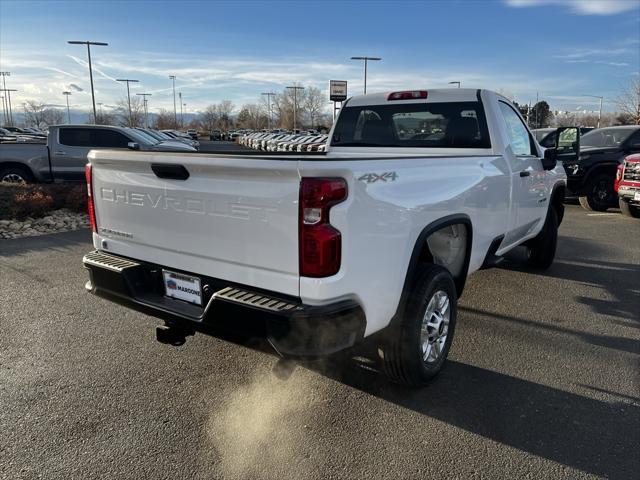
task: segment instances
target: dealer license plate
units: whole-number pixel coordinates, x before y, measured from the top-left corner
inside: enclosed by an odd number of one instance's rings
[[[178,273],[166,270],[163,270],[163,277],[166,297],[169,297],[179,299],[197,305],[202,305],[202,301],[201,282],[199,278]]]

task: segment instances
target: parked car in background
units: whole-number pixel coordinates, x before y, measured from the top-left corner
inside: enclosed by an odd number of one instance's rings
[[[190,145],[194,147],[199,147],[200,143],[196,140],[193,140],[190,136],[183,132],[177,130],[167,129],[160,131],[174,139],[181,141]]]
[[[580,154],[578,159],[562,160],[568,177],[568,189],[567,196],[577,196],[582,206],[587,210],[602,211],[618,206],[617,197],[613,189],[617,168],[626,156],[635,153],[640,153],[640,126],[619,126],[615,127],[607,127],[593,130],[583,135],[580,139]]]
[[[618,195],[619,208],[624,215],[636,218],[640,218],[640,154],[634,154],[626,157],[623,162],[618,168],[618,173],[616,177],[616,183],[614,187]]]
[[[0,182],[76,182],[84,180],[84,168],[87,162],[87,155],[90,150],[103,149],[138,150],[148,151],[195,152],[193,148],[183,145],[175,145],[157,141],[150,136],[132,128],[111,126],[83,125],[51,126],[46,144],[12,143],[0,143]]]
[[[193,146],[186,143],[170,137],[160,132],[152,129],[148,129],[137,127],[134,129],[136,130],[150,136],[155,140],[159,142],[163,145],[170,146],[177,151],[181,150],[188,151],[198,150],[198,148]]]
[[[221,130],[217,129],[215,129],[210,132],[209,139],[212,141],[220,141],[223,139],[223,135]]]
[[[558,128],[550,127],[546,127],[548,128],[543,128],[533,129],[531,132],[534,136],[536,140],[538,143],[550,133],[556,131],[557,129]]]
[[[540,145],[546,148],[552,148],[556,146],[556,141],[558,132],[563,128],[554,128],[550,129],[538,129],[537,132],[544,131],[544,133],[539,139],[536,137]],[[593,130],[593,127],[579,127],[579,131],[581,136]],[[566,146],[568,141],[571,141],[571,138],[566,138],[566,134],[564,138],[559,138],[559,144],[561,147]],[[562,130],[568,132],[575,132],[575,130]]]
[[[190,136],[190,138],[194,140],[198,140],[198,133],[196,129],[188,129],[186,133]]]

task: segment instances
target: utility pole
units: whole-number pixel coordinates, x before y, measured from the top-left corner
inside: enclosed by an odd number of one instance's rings
[[[24,122],[23,122],[25,127],[28,127],[27,122],[27,112],[26,103],[24,102],[22,103],[24,115]]]
[[[147,96],[152,96],[152,94],[150,93],[138,93],[135,95],[141,96],[143,97],[143,101],[145,116],[145,127],[149,129],[148,112],[148,103]]]
[[[597,128],[600,128],[602,110],[603,100],[603,96],[602,96],[584,94],[582,95],[586,97],[597,98],[599,99],[599,113],[597,125]]]
[[[5,124],[9,124],[10,122],[8,98],[8,94],[5,94],[5,96],[3,96],[3,102],[4,122]],[[7,89],[6,84],[6,76],[10,76],[10,72],[0,72],[0,76],[2,76],[3,86],[4,91],[8,90]]]
[[[136,83],[140,82],[138,80],[130,79],[117,79],[117,81],[121,82],[125,82],[127,86],[128,109],[129,111],[129,126],[131,127],[133,126],[132,115],[130,96],[130,89],[129,84],[132,83]]]
[[[178,93],[181,112],[181,117],[180,128],[184,128],[184,124],[183,109],[182,96],[181,92]]]
[[[302,89],[303,91],[304,87],[293,85],[295,86],[287,86],[286,88],[294,91],[294,108],[293,123],[293,127],[294,133],[295,133],[297,122],[297,91]]]
[[[177,127],[177,113],[176,104],[175,85],[175,80],[176,76],[174,75],[169,75],[169,78],[172,80],[173,84],[173,93],[174,113],[174,127],[178,128]]]
[[[67,110],[68,118],[68,122],[66,123],[70,124],[70,114],[69,101],[69,97],[71,94],[71,92],[69,91],[64,91],[63,94],[66,98]]]
[[[383,59],[379,57],[357,56],[353,56],[355,57],[351,57],[351,60],[363,60],[364,62],[364,94],[366,94],[367,88],[367,71],[368,61],[379,61]]]
[[[271,97],[276,95],[275,93],[271,92],[265,92],[260,95],[267,96],[268,106],[268,130],[271,130],[272,122],[271,98]]]
[[[5,93],[6,97],[8,106],[8,125],[13,126],[12,108],[11,101],[11,92],[16,92],[19,90],[15,89],[10,89],[2,88],[4,89],[0,89],[0,91],[6,92]]]
[[[91,45],[98,46],[108,46],[108,43],[101,42],[83,41],[68,41],[69,44],[79,44],[87,46],[88,62],[89,71],[90,75],[90,80],[92,100],[94,119],[94,125],[97,121],[96,108],[92,71],[91,54],[90,47]]]

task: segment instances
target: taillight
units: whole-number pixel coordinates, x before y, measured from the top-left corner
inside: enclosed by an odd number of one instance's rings
[[[619,184],[623,176],[624,166],[624,164],[619,164],[616,171],[616,175],[614,183],[614,191],[618,193]]]
[[[340,270],[341,256],[341,233],[329,223],[329,212],[331,207],[347,199],[347,185],[345,180],[341,178],[318,178],[308,177],[301,179],[300,190],[299,217],[299,251],[300,275],[310,277],[325,277],[334,275]]]
[[[87,186],[88,204],[88,211],[90,223],[93,232],[97,232],[97,225],[95,213],[95,209],[93,197],[92,180],[92,164],[87,164],[85,168],[85,174]]]
[[[427,98],[429,92],[422,90],[420,91],[405,91],[393,92],[389,94],[387,99],[388,101],[395,100],[407,100],[416,99]]]

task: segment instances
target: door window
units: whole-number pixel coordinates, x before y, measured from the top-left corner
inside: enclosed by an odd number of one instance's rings
[[[121,133],[116,131],[104,129],[96,129],[94,132],[94,146],[104,148],[127,148],[130,139]]]
[[[59,140],[60,144],[68,146],[75,146],[88,147],[92,146],[92,136],[91,134],[92,130],[87,128],[61,128],[59,132]]]
[[[530,135],[525,125],[513,108],[504,102],[500,101],[500,108],[507,127],[507,132],[514,155],[536,155]]]

